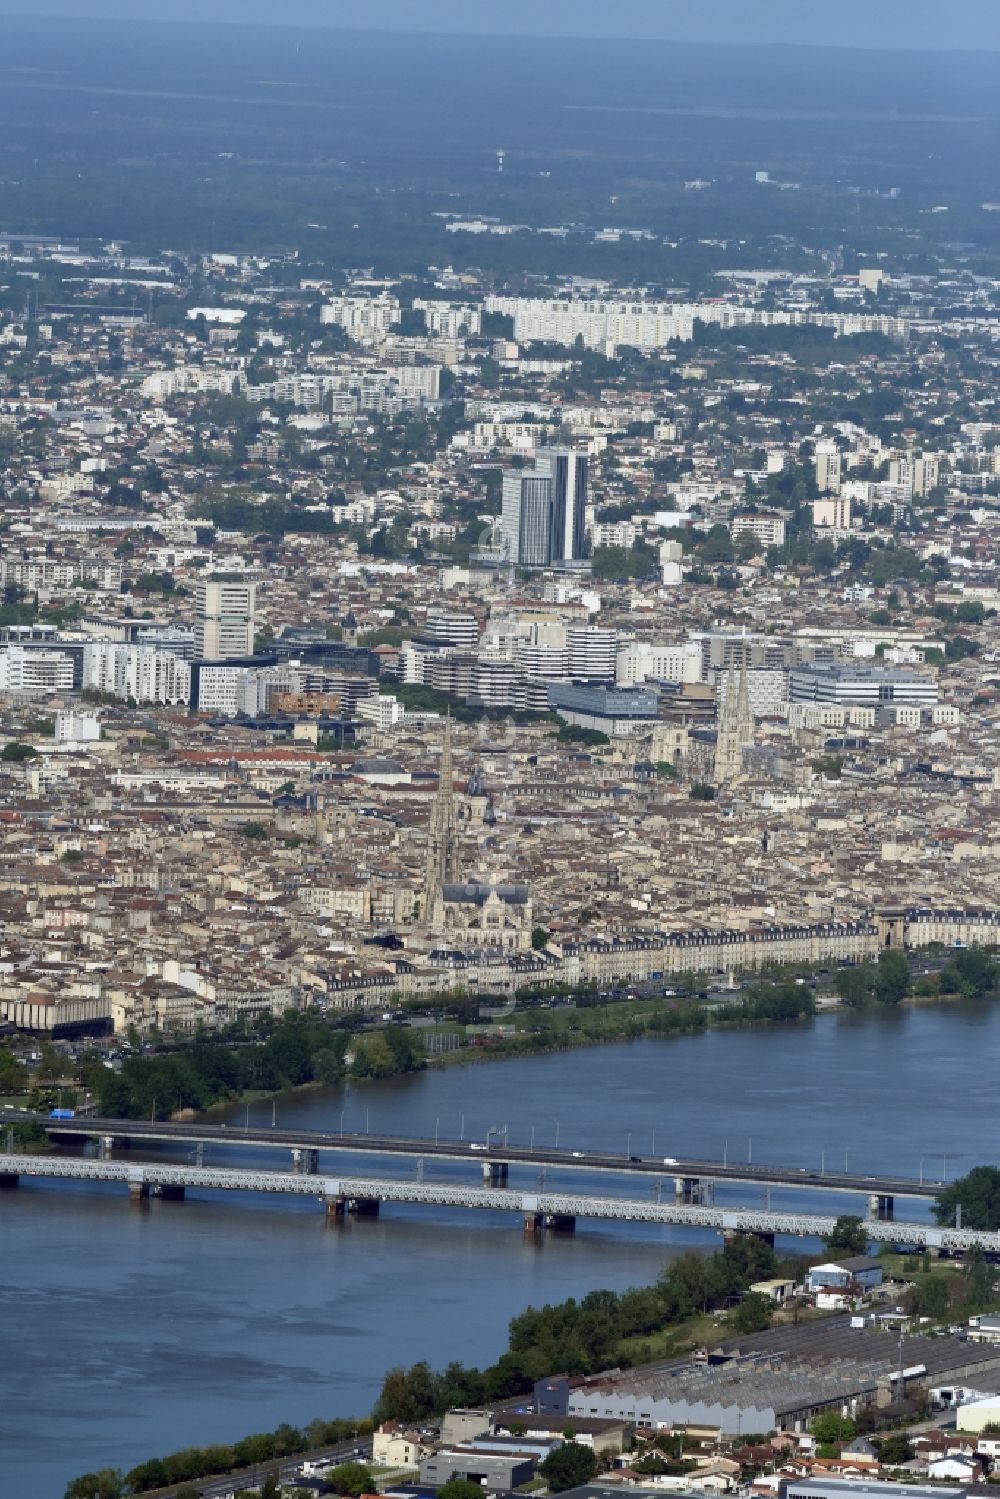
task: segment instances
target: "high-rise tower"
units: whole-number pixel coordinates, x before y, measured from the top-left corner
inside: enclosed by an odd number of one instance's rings
[[[584,557],[588,476],[588,456],[572,449],[552,448],[536,452],[535,463],[536,472],[547,473],[552,481],[550,521],[550,552],[552,561],[578,560]]]

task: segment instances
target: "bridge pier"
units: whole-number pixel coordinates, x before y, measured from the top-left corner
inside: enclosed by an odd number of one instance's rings
[[[483,1163],[482,1169],[484,1182],[492,1186],[506,1187],[508,1183],[509,1165],[504,1161],[488,1161]]]
[[[185,1188],[184,1184],[161,1184],[158,1193],[161,1199],[171,1201],[183,1201],[185,1198]]]
[[[676,1177],[675,1182],[675,1201],[690,1205],[698,1205],[710,1199],[711,1193],[711,1184],[704,1182],[698,1178],[688,1177]]]
[[[105,1135],[100,1137],[98,1145],[98,1153],[99,1159],[103,1160],[110,1159],[113,1153],[114,1137],[109,1135]]]
[[[319,1151],[315,1148],[296,1147],[292,1149],[292,1166],[294,1174],[317,1175],[319,1167]]]
[[[547,1228],[554,1232],[566,1234],[574,1234],[576,1226],[576,1216],[568,1214],[551,1214],[545,1220]]]
[[[150,1183],[143,1181],[134,1181],[129,1183],[129,1193],[131,1201],[137,1203],[148,1200],[150,1196]]]
[[[380,1200],[376,1198],[355,1198],[348,1201],[348,1211],[353,1216],[365,1218],[375,1218],[379,1216],[380,1208]]]
[[[892,1195],[884,1194],[872,1194],[869,1199],[869,1216],[879,1221],[890,1222],[894,1220],[894,1199]]]
[[[524,1235],[541,1239],[545,1223],[544,1215],[536,1211],[523,1213],[523,1225]]]
[[[19,1184],[19,1175],[15,1172],[4,1172],[0,1174],[0,1191],[8,1191],[16,1189]]]
[[[745,1229],[726,1229],[723,1234],[724,1243],[731,1243],[743,1238],[753,1238],[759,1240],[773,1249],[776,1235],[772,1232],[768,1232]]]
[[[325,1200],[325,1209],[327,1218],[342,1223],[346,1214],[346,1204],[343,1198],[339,1197],[327,1197]]]

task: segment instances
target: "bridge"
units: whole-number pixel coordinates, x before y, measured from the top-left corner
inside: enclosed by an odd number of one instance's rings
[[[480,1164],[484,1179],[494,1186],[506,1186],[510,1166],[519,1164],[539,1168],[674,1178],[677,1199],[691,1205],[704,1203],[716,1182],[865,1195],[873,1215],[890,1221],[895,1215],[895,1198],[934,1199],[944,1182],[924,1177],[880,1176],[744,1162],[560,1148],[551,1146],[510,1144],[503,1131],[492,1130],[487,1142],[336,1131],[324,1131],[186,1121],[143,1121],[83,1116],[58,1121],[45,1114],[7,1109],[0,1111],[0,1127],[29,1122],[55,1135],[96,1139],[107,1152],[117,1140],[160,1147],[171,1144],[279,1149],[289,1151],[296,1166],[315,1172],[320,1152],[362,1153],[420,1160],[429,1158]]]
[[[0,1155],[0,1190],[14,1190],[22,1180],[54,1179],[120,1183],[136,1202],[153,1196],[182,1200],[188,1189],[248,1192],[316,1198],[332,1218],[377,1216],[383,1202],[463,1209],[480,1209],[519,1215],[526,1231],[537,1233],[547,1228],[572,1232],[579,1218],[617,1222],[663,1224],[719,1230],[726,1235],[750,1234],[771,1239],[776,1235],[825,1237],[837,1221],[832,1215],[662,1202],[655,1193],[640,1199],[597,1194],[514,1190],[502,1186],[401,1180],[373,1176],[347,1177],[226,1167],[72,1158],[8,1152]],[[936,1250],[1000,1252],[1000,1233],[875,1219],[865,1222],[871,1240]]]

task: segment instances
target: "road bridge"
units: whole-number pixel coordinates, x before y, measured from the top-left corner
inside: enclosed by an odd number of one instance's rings
[[[695,1204],[708,1194],[702,1184],[720,1182],[866,1195],[882,1216],[892,1217],[895,1198],[932,1199],[944,1184],[940,1180],[820,1170],[746,1162],[562,1148],[535,1144],[514,1145],[493,1130],[486,1142],[266,1126],[208,1123],[202,1120],[141,1121],[81,1116],[57,1121],[48,1115],[8,1109],[0,1111],[0,1126],[28,1122],[59,1136],[69,1135],[109,1142],[125,1140],[152,1146],[182,1143],[196,1146],[259,1147],[289,1151],[299,1162],[315,1163],[319,1152],[363,1153],[403,1158],[480,1162],[485,1180],[502,1185],[512,1164],[572,1171],[674,1177],[680,1200]]]
[[[578,1219],[674,1225],[718,1230],[727,1235],[749,1234],[771,1238],[776,1235],[826,1237],[836,1222],[833,1215],[662,1202],[655,1192],[638,1199],[599,1194],[517,1190],[494,1186],[384,1178],[370,1175],[353,1177],[200,1165],[186,1165],[10,1153],[0,1154],[0,1189],[11,1190],[22,1180],[47,1179],[121,1183],[136,1201],[153,1196],[182,1199],[188,1189],[235,1191],[314,1198],[324,1204],[330,1216],[375,1216],[384,1202],[461,1209],[481,1209],[519,1215],[527,1230],[538,1231],[544,1227],[571,1230]],[[887,1222],[871,1217],[865,1227],[871,1240],[920,1248],[965,1251],[973,1249],[1000,1255],[1000,1234],[915,1223]]]

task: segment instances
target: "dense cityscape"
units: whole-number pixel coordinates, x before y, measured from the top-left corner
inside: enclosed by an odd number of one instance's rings
[[[6,1247],[12,1382],[0,1388],[0,1490],[16,1499],[324,1493],[430,1499],[738,1494],[739,1499],[926,1499],[1000,1491],[1000,1180],[988,1129],[1000,983],[1000,449],[995,54],[956,54],[917,107],[898,78],[867,114],[873,54],[843,52],[837,101],[815,54],[765,54],[753,79],[734,48],[650,51],[636,66],[632,110],[617,48],[567,37],[594,98],[566,103],[570,66],[554,42],[499,39],[478,100],[468,89],[468,38],[362,34],[211,29],[184,93],[187,31],[166,25],[155,57],[141,27],[7,19],[0,266],[0,1225]],[[28,1372],[73,1362],[74,1384],[56,1391],[48,1454]],[[411,82],[436,47],[457,88],[420,100]],[[532,68],[549,59],[556,91],[531,114]],[[375,58],[385,112],[367,120],[363,70]],[[48,121],[35,62],[49,48],[54,104]],[[316,1301],[315,1278],[335,1258],[343,1284]],[[326,118],[325,58],[344,97]],[[496,115],[505,87],[526,111]],[[919,94],[928,58],[908,56]]]

